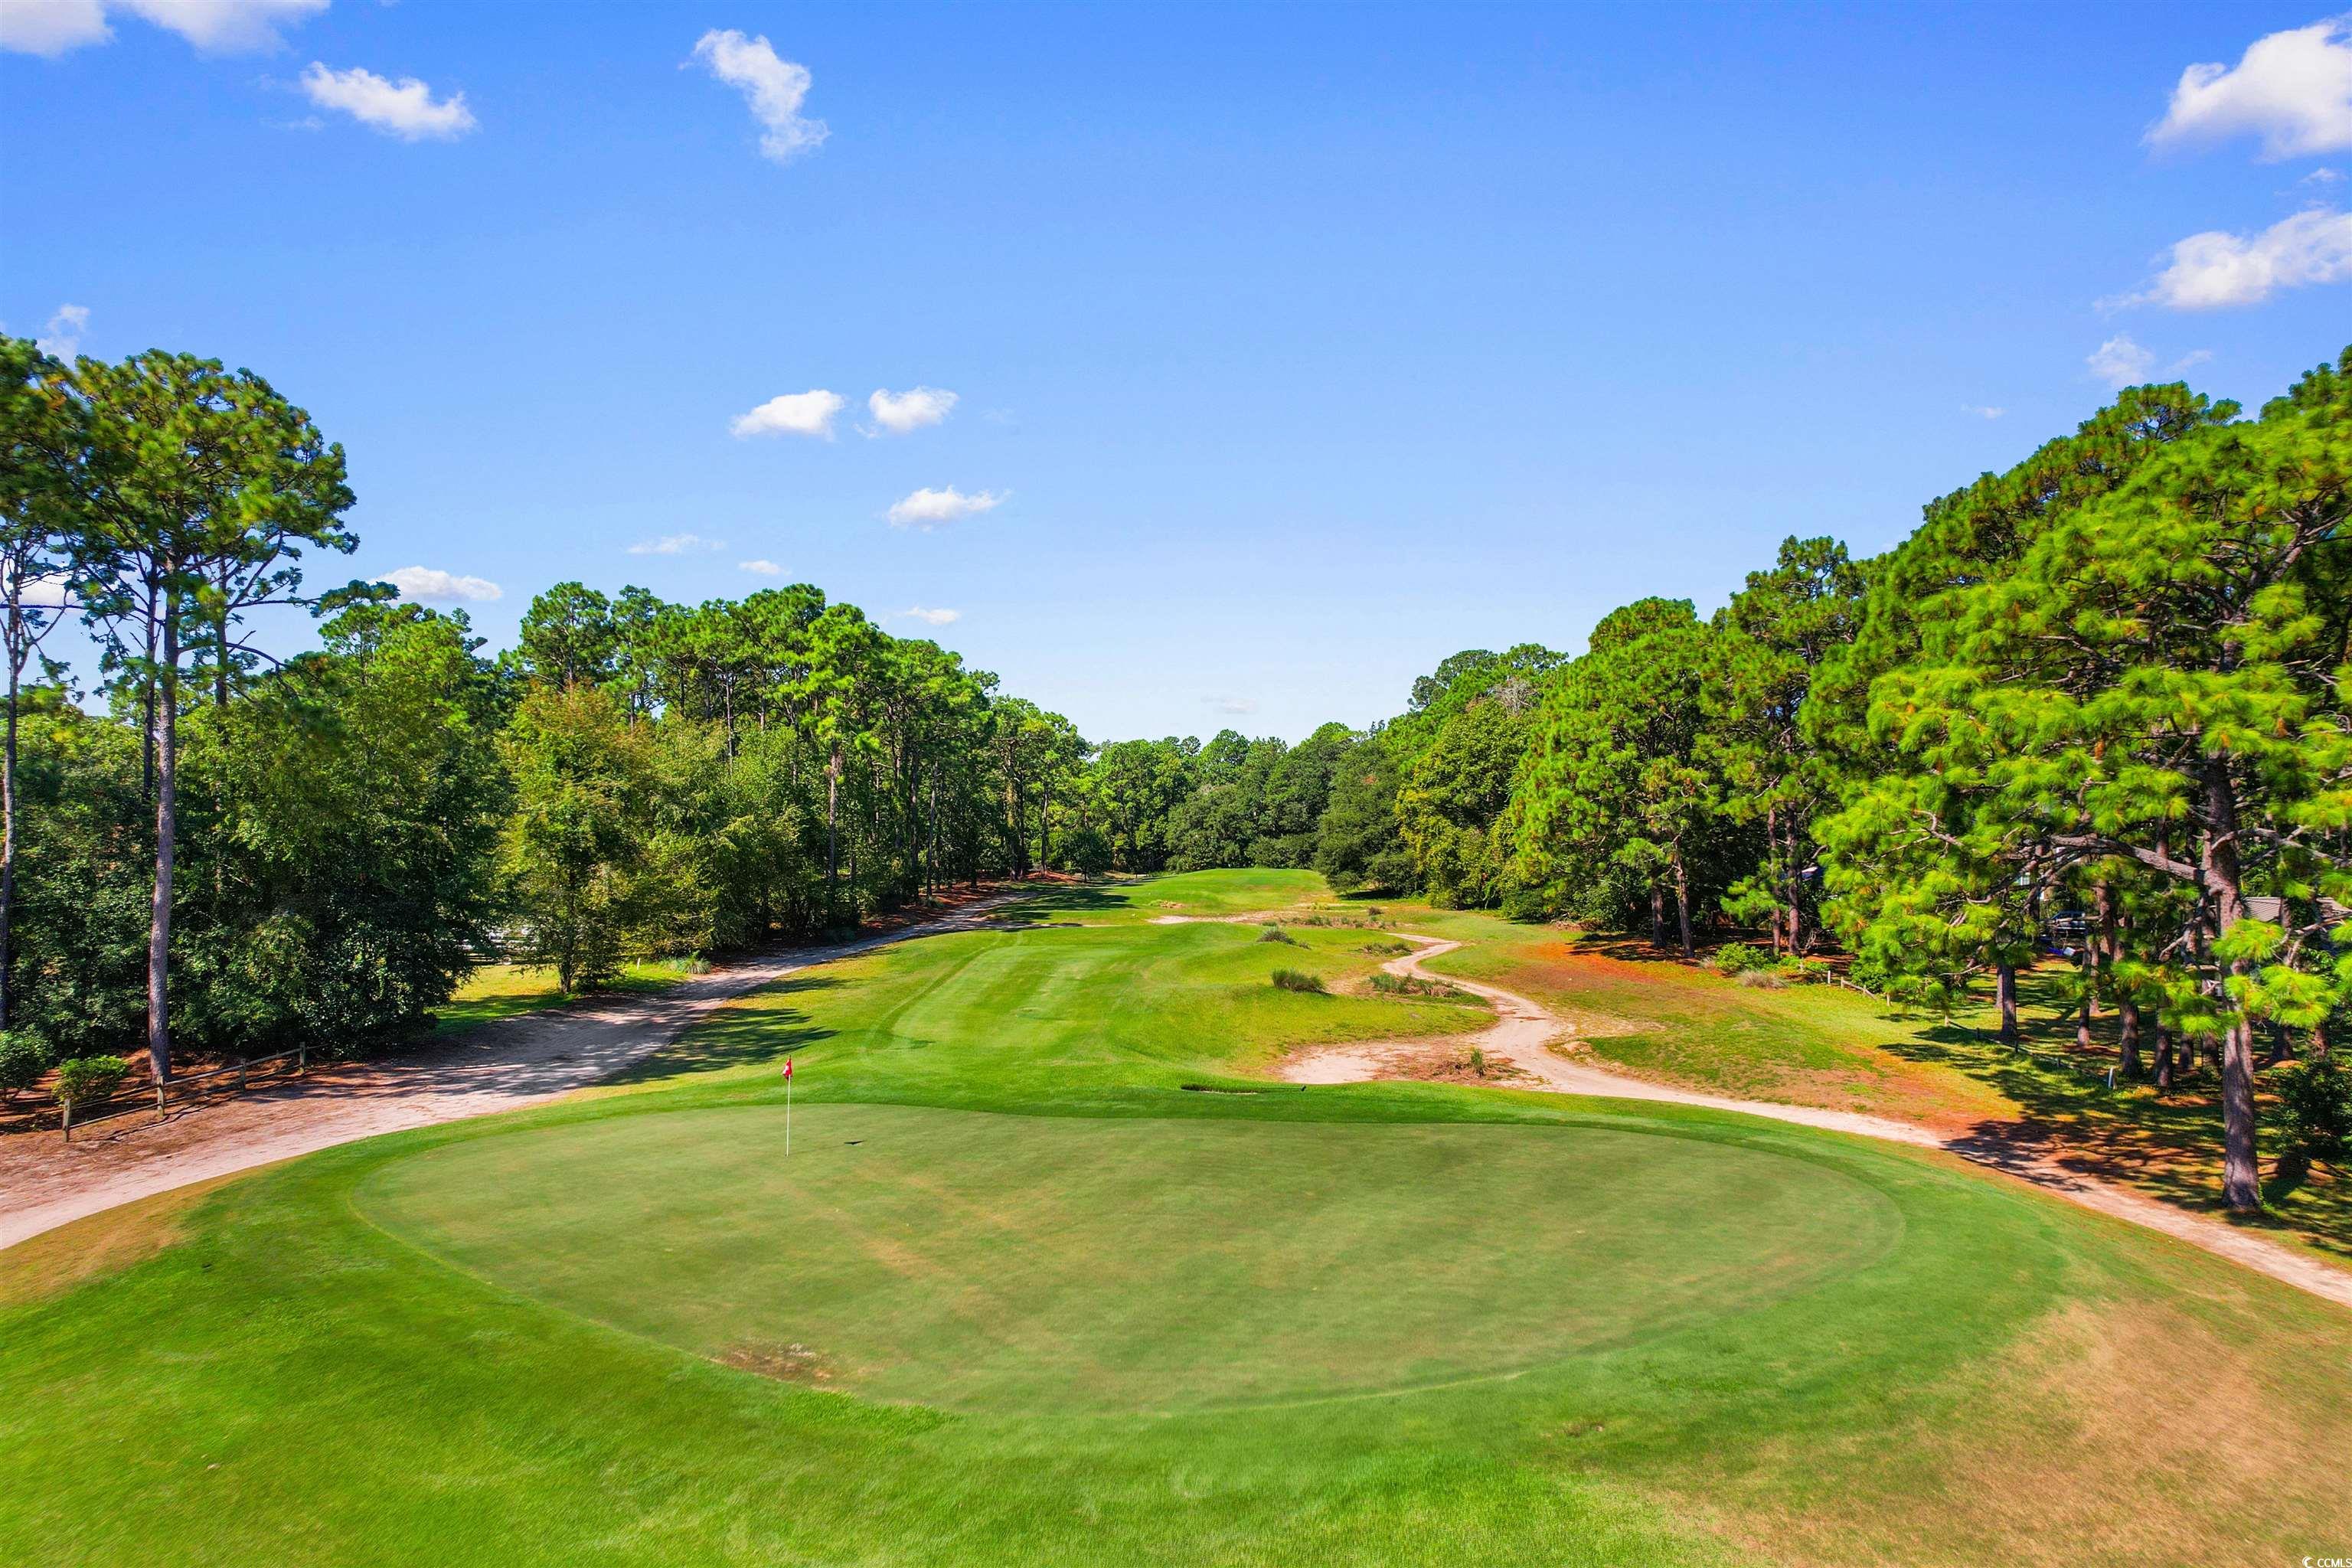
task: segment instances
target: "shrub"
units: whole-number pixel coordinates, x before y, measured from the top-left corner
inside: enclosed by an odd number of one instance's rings
[[[1737,984],[1744,987],[1777,989],[1785,987],[1789,979],[1775,968],[1751,968],[1734,972],[1734,978]]]
[[[115,1092],[129,1070],[129,1062],[118,1056],[99,1056],[69,1059],[58,1065],[55,1086],[56,1097],[63,1103],[78,1107],[102,1102]]]
[[[1318,976],[1290,969],[1276,969],[1272,975],[1272,984],[1278,988],[1297,993],[1325,994],[1326,989],[1324,983]]]
[[[0,1032],[0,1095],[9,1099],[36,1085],[47,1066],[46,1055],[31,1037],[21,1032]]]
[[[1362,950],[1365,953],[1377,956],[1401,956],[1413,952],[1412,945],[1402,941],[1386,941],[1366,943]]]
[[[1268,925],[1264,930],[1259,939],[1260,942],[1275,942],[1300,946],[1304,945],[1296,939],[1284,932],[1278,925]]]
[[[1111,869],[1114,855],[1110,840],[1097,828],[1088,826],[1078,828],[1064,835],[1060,847],[1065,863],[1072,870],[1085,877],[1099,877]]]
[[[2315,1162],[2340,1167],[2352,1149],[2352,1074],[2333,1056],[2284,1067],[2274,1077],[2280,1099],[2281,1154],[2277,1164],[2281,1175],[2298,1180]]]
[[[1745,942],[1730,942],[1721,947],[1710,957],[1709,963],[1721,973],[1734,976],[1766,968],[1775,963],[1772,955]]]
[[[1412,975],[1399,976],[1381,970],[1371,976],[1370,983],[1373,989],[1381,994],[1434,997],[1451,1000],[1470,1001],[1475,998],[1445,983]]]
[[[1559,903],[1554,889],[1548,888],[1522,888],[1511,890],[1504,895],[1500,911],[1504,919],[1519,923],[1541,923],[1550,921],[1558,910]]]

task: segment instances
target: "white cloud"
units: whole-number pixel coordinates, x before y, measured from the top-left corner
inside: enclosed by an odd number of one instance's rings
[[[717,551],[724,548],[724,542],[706,539],[693,532],[684,532],[637,542],[628,546],[625,552],[635,555],[674,555],[697,551]]]
[[[18,596],[19,606],[28,609],[51,609],[66,607],[69,601],[69,577],[62,572],[37,575],[26,579]],[[0,565],[0,597],[4,597],[13,568]]]
[[[0,48],[52,57],[85,45],[102,43],[113,37],[107,14],[130,13],[176,34],[203,51],[216,52],[270,50],[283,44],[278,30],[326,9],[330,0],[8,0],[0,6]]]
[[[763,558],[739,562],[739,569],[748,573],[766,576],[781,575],[783,569],[774,562]]]
[[[68,303],[61,305],[48,321],[45,332],[36,342],[42,352],[62,359],[72,359],[77,353],[90,314],[89,308],[80,305]]]
[[[697,41],[693,53],[719,80],[740,89],[764,132],[761,144],[763,156],[782,163],[823,143],[829,132],[824,121],[802,118],[800,111],[812,81],[805,67],[779,58],[765,36],[747,39],[740,31],[712,29]]]
[[[941,489],[920,488],[889,507],[887,517],[893,526],[916,528],[926,531],[992,510],[1009,499],[1010,492],[979,491],[967,496],[951,486]]]
[[[454,574],[446,571],[416,565],[401,568],[385,574],[383,579],[397,588],[404,598],[421,603],[488,603],[502,598],[502,588],[497,584],[479,577]]]
[[[116,0],[121,6],[177,34],[200,49],[224,52],[274,49],[282,44],[278,27],[298,23],[328,8],[329,0]]]
[[[478,122],[459,91],[436,102],[426,83],[412,77],[395,83],[359,67],[339,72],[313,60],[300,79],[308,98],[320,107],[341,110],[380,132],[412,142],[427,139],[454,140],[478,128]]]
[[[1255,714],[1258,710],[1258,703],[1255,699],[1232,696],[1206,696],[1201,700],[1214,711],[1223,714],[1237,716]]]
[[[928,608],[920,606],[911,606],[898,614],[903,617],[916,619],[933,626],[940,626],[951,624],[961,618],[961,611],[950,608]]]
[[[2104,342],[2087,357],[2086,363],[2094,375],[2117,388],[2145,380],[2154,363],[2154,354],[2126,334],[2118,334]]]
[[[1998,419],[2003,416],[2007,411],[2004,407],[1990,405],[1962,405],[1961,412],[1990,421]]]
[[[789,434],[833,439],[833,422],[845,404],[844,396],[827,390],[816,389],[803,393],[779,395],[730,421],[730,432],[739,438],[759,436]]]
[[[2132,304],[2155,303],[2179,310],[2201,310],[2256,304],[2281,289],[2352,280],[2352,215],[2313,206],[2248,237],[2213,230],[2191,236],[2171,246],[2168,263],[2142,291],[2109,303]]]
[[[2311,185],[2326,186],[2340,183],[2347,177],[2341,171],[2331,167],[2319,167],[2302,176],[2298,184]]]
[[[2352,148],[2352,16],[2341,16],[2265,36],[2250,46],[2234,69],[2217,63],[2192,64],[2181,75],[2163,121],[2148,132],[2148,141],[2157,145],[2252,133],[2263,138],[2262,157],[2270,161]]]
[[[0,8],[0,49],[54,58],[83,45],[105,42],[111,35],[100,0],[11,0]]]
[[[2157,374],[2157,355],[2126,334],[2118,334],[2099,345],[2085,360],[2093,374],[2116,388],[2153,381]],[[2163,368],[2163,376],[2176,379],[2189,370],[2213,358],[2211,350],[2200,349],[2188,353]]]
[[[920,385],[899,395],[877,388],[868,398],[868,406],[876,424],[894,434],[903,435],[923,426],[940,425],[959,403],[957,393]]]

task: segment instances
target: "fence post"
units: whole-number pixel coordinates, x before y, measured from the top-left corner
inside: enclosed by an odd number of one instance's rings
[[[247,1087],[247,1058],[241,1056],[237,1065],[237,1088],[240,1092],[244,1092]]]
[[[156,1083],[157,1113],[159,1121],[166,1119],[166,1099],[168,1084],[166,1080],[159,1079]]]
[[[298,1046],[298,1075],[307,1075],[307,1043]]]
[[[72,1102],[67,1100],[60,1100],[61,1123],[65,1142],[69,1144],[71,1137],[70,1131]]]

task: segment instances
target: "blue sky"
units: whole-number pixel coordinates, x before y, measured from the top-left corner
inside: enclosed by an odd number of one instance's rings
[[[1397,711],[1413,676],[1456,648],[1537,640],[1572,651],[1607,609],[1649,593],[1718,605],[1787,533],[1835,533],[1866,553],[1899,540],[1925,501],[2073,426],[2122,374],[2168,373],[2253,405],[2352,339],[2352,35],[2309,8],[2275,6],[1844,8],[869,7],[437,4],[433,0],[12,0],[0,24],[0,321],[108,358],[163,345],[263,372],[349,448],[362,575],[415,567],[499,587],[466,607],[500,647],[535,591],[565,577],[691,601],[807,579],[909,636],[929,633],[1100,739],[1239,729],[1286,736]],[[814,391],[841,398],[830,435],[732,432],[751,410]],[[869,395],[952,391],[945,418],[897,434],[876,424]],[[892,524],[893,505],[942,489],[998,504],[929,528]],[[805,428],[823,399],[778,409]],[[768,129],[744,89],[768,84]]]

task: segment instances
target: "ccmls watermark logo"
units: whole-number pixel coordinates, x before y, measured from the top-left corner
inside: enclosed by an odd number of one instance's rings
[[[2329,1557],[2317,1557],[2306,1556],[2302,1559],[2302,1568],[2352,1568],[2352,1558],[2333,1556]]]

